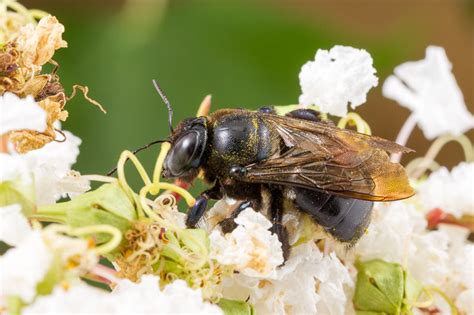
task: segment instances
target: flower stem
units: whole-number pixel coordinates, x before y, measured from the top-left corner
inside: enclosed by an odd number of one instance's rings
[[[337,127],[343,129],[349,124],[350,125],[352,124],[356,126],[357,132],[366,134],[371,135],[371,130],[367,122],[361,118],[361,116],[356,113],[352,112],[350,113],[349,113],[339,121]]]
[[[428,150],[425,156],[420,161],[416,167],[413,172],[412,177],[416,179],[423,175],[428,168],[432,165],[436,157],[443,147],[449,142],[454,141],[458,143],[462,146],[465,156],[466,161],[470,162],[474,160],[474,149],[472,144],[470,140],[464,135],[456,137],[450,135],[446,135],[436,139]]]
[[[108,183],[112,183],[118,180],[114,177],[105,176],[101,175],[93,174],[89,174],[91,175],[82,175],[81,177],[87,180],[92,181],[103,182]]]
[[[151,187],[150,192],[151,194],[156,195],[159,193],[159,188],[157,185],[159,184],[163,167],[163,164],[167,154],[171,147],[171,145],[169,142],[165,142],[161,145],[161,149],[156,161],[153,176],[153,187]]]
[[[425,287],[427,291],[431,291],[436,293],[442,297],[448,304],[450,307],[451,315],[458,315],[458,311],[453,301],[440,289],[436,287],[432,286]]]
[[[408,140],[414,129],[417,123],[416,117],[417,116],[413,113],[412,112],[405,122],[400,130],[399,134],[398,134],[395,142],[403,146],[407,144]],[[391,156],[391,161],[395,163],[399,163],[401,159],[402,154],[400,153],[393,153]]]
[[[30,219],[33,219],[45,222],[49,222],[60,223],[65,224],[67,220],[65,214],[55,213],[49,213],[45,212],[43,213],[36,213],[29,216]]]

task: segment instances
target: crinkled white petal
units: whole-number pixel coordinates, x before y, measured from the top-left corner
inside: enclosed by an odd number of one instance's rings
[[[442,47],[430,46],[426,49],[425,59],[419,61],[407,62],[398,66],[394,70],[395,74],[387,78],[383,86],[383,95],[398,102],[399,104],[412,110],[426,138],[431,139],[444,134],[460,135],[474,127],[474,116],[467,110],[462,93],[451,70],[452,66],[447,57],[445,51]]]
[[[345,314],[346,304],[348,300],[344,290],[344,285],[353,286],[353,283],[348,270],[332,252],[329,256],[325,256],[318,265],[318,267],[315,276],[320,282],[318,293],[321,298],[317,305],[318,313],[332,315],[341,315]]]
[[[24,185],[30,185],[33,179],[32,177],[32,173],[27,163],[19,156],[15,156],[8,154],[4,153],[0,153],[0,182],[13,181],[19,180]]]
[[[63,235],[54,230],[54,228],[43,229],[43,238],[49,249],[52,252],[59,258],[64,265],[68,265],[68,269],[68,273],[80,274],[83,272],[91,270],[98,262],[99,258],[86,239],[71,237]],[[68,264],[71,258],[75,261],[73,269]]]
[[[29,237],[30,233],[32,233],[32,229],[27,220],[21,211],[21,206],[17,204],[13,204],[8,206],[0,207],[0,240],[12,246],[16,246]]]
[[[46,131],[47,123],[46,125],[47,116],[46,112],[35,102],[33,96],[28,96],[25,98],[19,98],[17,95],[7,92],[0,96],[0,135],[4,134],[11,131],[28,129],[40,132]]]
[[[440,208],[445,212],[453,215],[458,218],[465,214],[468,215],[474,215],[474,163],[463,162],[453,168],[451,172],[444,166],[431,174],[428,179],[419,186],[418,195],[425,210],[429,211],[436,208]]]
[[[68,131],[64,131],[66,138],[66,142],[52,142],[47,144],[41,149],[31,151],[22,155],[17,155],[14,157],[23,159],[27,166],[34,174],[36,190],[37,205],[52,204],[61,197],[70,192],[75,193],[83,192],[89,189],[89,185],[82,179],[78,178],[77,172],[73,177],[70,172],[72,166],[76,161],[79,151],[79,147],[81,140]]]
[[[457,296],[455,303],[459,311],[463,312],[463,314],[474,314],[474,289],[472,288],[467,290],[466,290]]]
[[[247,208],[239,214],[235,221],[238,225],[232,232],[224,235],[217,229],[210,234],[211,250],[211,255],[220,263],[226,265],[231,265],[243,274],[256,277],[268,277],[276,272],[276,267],[283,263],[283,255],[280,242],[276,234],[272,234],[269,230],[272,225],[266,217],[250,208]]]
[[[378,85],[378,79],[375,75],[376,71],[373,67],[373,61],[369,53],[365,50],[344,46],[335,46],[328,51],[319,49],[316,53],[314,61],[310,61],[303,65],[299,76],[302,93],[299,98],[299,103],[305,105],[318,105],[321,111],[327,113],[338,116],[345,116],[347,113],[347,107],[350,102],[352,109],[366,102],[366,96],[369,90]]]
[[[463,246],[463,248],[458,252],[454,256],[453,266],[453,270],[455,271],[457,280],[460,284],[466,288],[474,289],[474,245],[471,243]]]
[[[58,181],[58,194],[62,195],[67,194],[71,199],[91,189],[90,181],[81,176],[79,172],[71,170],[63,177]]]
[[[403,202],[394,202],[387,204],[378,204],[374,210],[374,216],[366,234],[364,234],[353,250],[350,253],[361,257],[362,260],[369,260],[378,258],[390,262],[402,263],[403,259],[413,252],[414,248],[410,241],[412,236],[417,233],[424,231],[427,223],[422,213],[416,210],[414,206],[402,201]]]
[[[163,291],[159,290],[159,277],[147,275],[142,277],[140,283],[133,283],[128,280],[121,280],[112,293],[108,292],[83,284],[73,287],[66,292],[58,286],[51,295],[38,298],[35,303],[24,309],[24,314],[83,314],[87,313],[102,314],[223,314],[219,307],[203,301],[200,291],[189,288],[183,280],[177,280],[165,287]]]
[[[0,269],[1,275],[0,284],[0,295],[7,296],[19,296],[25,303],[30,303],[36,295],[36,286],[42,280],[49,269],[53,258],[51,253],[43,240],[41,233],[38,231],[34,231],[21,243],[15,248],[8,250],[4,255],[0,257]]]
[[[224,279],[223,293],[226,298],[243,299],[249,298],[249,302],[255,306],[257,314],[316,314],[343,315],[348,299],[344,289],[354,285],[347,270],[335,255],[324,256],[312,241],[292,248],[290,257],[282,267],[278,268],[275,277],[260,279],[240,274],[234,275],[233,279]]]
[[[413,247],[413,249],[406,258],[407,264],[407,268],[414,278],[419,280],[426,285],[436,285],[441,286],[446,282],[450,274],[450,259],[448,251],[449,239],[446,233],[439,231],[433,231],[422,234],[413,235],[409,241],[410,247]]]

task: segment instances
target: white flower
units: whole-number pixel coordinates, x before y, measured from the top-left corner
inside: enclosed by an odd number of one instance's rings
[[[87,313],[102,314],[216,314],[222,314],[221,308],[203,301],[200,291],[189,288],[183,280],[177,280],[165,287],[163,291],[159,290],[159,277],[147,275],[142,277],[140,283],[133,283],[128,280],[121,280],[111,294],[107,292],[84,284],[74,286],[66,292],[60,286],[54,290],[53,294],[38,298],[34,304],[24,309],[24,314],[83,314]]]
[[[459,218],[464,214],[469,215],[474,215],[474,163],[469,163],[463,162],[453,168],[450,173],[446,167],[443,167],[431,174],[428,179],[421,184],[418,190],[418,195],[426,211],[438,208]]]
[[[64,131],[66,138],[66,142],[50,142],[40,149],[31,151],[25,154],[12,153],[11,155],[0,153],[1,171],[0,181],[8,181],[20,178],[23,185],[29,185],[32,177],[34,176],[36,201],[37,205],[42,205],[51,204],[67,193],[77,194],[82,193],[90,189],[88,181],[80,177],[79,173],[75,172],[71,172],[71,167],[76,161],[79,151],[79,147],[81,140],[68,131]]]
[[[21,243],[15,248],[8,250],[4,255],[0,257],[0,270],[1,274],[0,281],[0,296],[19,296],[25,303],[30,303],[36,295],[36,287],[43,279],[50,267],[53,257],[47,246],[43,240],[41,233],[38,231],[34,231]]]
[[[27,220],[24,216],[21,211],[21,206],[17,204],[12,205],[3,207],[0,207],[0,240],[12,246],[16,246],[26,239],[27,239],[30,234],[32,230]]]
[[[19,180],[22,184],[26,186],[30,185],[33,181],[32,174],[28,166],[21,157],[16,157],[9,154],[4,153],[0,153],[0,183],[8,181],[14,181]]]
[[[28,96],[22,99],[10,92],[6,92],[4,95],[0,96],[0,135],[4,134],[10,131],[21,130],[27,129],[28,130],[34,130],[40,132],[46,131],[46,113],[34,100],[33,96]]]
[[[394,69],[395,74],[387,78],[383,86],[383,95],[396,101],[401,105],[410,109],[414,114],[419,125],[427,139],[432,139],[440,135],[447,134],[460,135],[474,127],[474,118],[467,109],[460,89],[451,71],[452,66],[447,57],[445,51],[442,47],[430,46],[426,50],[426,56],[423,60],[405,63],[398,66]]]
[[[81,275],[87,271],[89,271],[98,263],[99,258],[93,248],[87,240],[82,238],[76,238],[63,235],[56,230],[55,227],[60,225],[53,225],[55,226],[50,226],[42,230],[43,238],[49,249],[60,261],[66,269],[67,277],[72,278]]]
[[[464,314],[474,314],[474,289],[471,288],[463,292],[458,296],[457,297],[455,301],[456,307]]]
[[[432,231],[427,233],[413,235],[409,244],[414,249],[410,251],[405,259],[407,263],[407,269],[414,278],[426,285],[434,285],[443,286],[447,280],[450,273],[450,259],[448,251],[449,239],[448,235],[442,231]]]
[[[224,235],[217,229],[210,234],[212,257],[216,259],[219,263],[226,265],[231,265],[243,274],[256,277],[267,277],[275,273],[276,267],[283,263],[283,255],[280,242],[276,234],[272,234],[269,230],[272,226],[271,222],[264,216],[250,208],[247,208],[239,214],[235,221],[239,225],[232,232]]]
[[[369,226],[367,233],[362,237],[355,247],[349,254],[360,256],[363,261],[378,258],[390,262],[396,262],[401,263],[404,257],[414,250],[413,246],[410,242],[412,235],[424,231],[427,223],[422,214],[416,210],[414,206],[404,202],[394,202],[386,204],[377,204],[375,208],[372,222]]]
[[[321,298],[317,305],[318,313],[322,314],[335,315],[339,314],[341,315],[345,314],[345,306],[348,301],[344,289],[345,284],[352,287],[353,283],[348,270],[332,252],[329,256],[325,256],[319,264],[315,274],[315,276],[320,282],[318,293]]]
[[[305,105],[318,105],[321,111],[327,113],[338,116],[346,116],[348,103],[354,108],[366,102],[366,95],[371,88],[377,86],[378,82],[378,78],[374,75],[377,71],[372,67],[373,61],[369,53],[362,49],[356,49],[351,47],[341,46],[336,46],[329,50],[317,50],[315,60],[307,62],[302,68],[299,76],[302,93],[299,98],[299,103]]]
[[[292,248],[291,256],[282,267],[278,268],[275,276],[271,278],[259,279],[240,274],[234,275],[234,279],[225,279],[223,286],[223,293],[226,298],[243,299],[249,298],[249,302],[255,306],[257,314],[312,314],[343,315],[347,298],[343,288],[354,285],[347,270],[333,253],[327,257],[322,254],[312,241]]]

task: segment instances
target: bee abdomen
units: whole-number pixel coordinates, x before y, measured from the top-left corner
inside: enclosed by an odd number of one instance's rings
[[[369,224],[373,206],[373,202],[337,196],[324,193],[318,191],[300,188],[295,188],[295,197],[294,201],[297,207],[304,212],[312,216],[315,222],[320,225],[335,238],[342,242],[348,242],[352,243],[356,241],[363,235]]]

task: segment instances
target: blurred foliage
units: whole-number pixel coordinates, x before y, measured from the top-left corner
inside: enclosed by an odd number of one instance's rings
[[[166,109],[150,83],[153,78],[157,79],[174,107],[174,123],[193,115],[205,94],[212,94],[213,109],[232,107],[256,108],[270,104],[291,104],[297,102],[299,93],[298,73],[303,63],[314,58],[315,50],[339,44],[365,48],[373,55],[375,64],[381,77],[387,76],[398,63],[412,56],[411,41],[415,41],[418,30],[401,25],[392,32],[376,39],[357,36],[319,15],[310,21],[300,16],[261,4],[246,5],[235,1],[178,1],[170,3],[162,1],[140,0],[130,1],[118,11],[69,10],[60,8],[49,11],[67,26],[65,37],[70,47],[55,54],[61,65],[59,72],[65,87],[78,83],[88,85],[91,91],[90,96],[100,101],[109,112],[105,116],[78,96],[67,105],[70,117],[64,127],[82,138],[81,154],[75,168],[84,174],[93,173],[104,174],[115,165],[121,150],[136,148],[153,140],[168,137]],[[140,153],[140,158],[150,171],[159,147]],[[137,177],[132,177],[131,183],[137,183]]]

